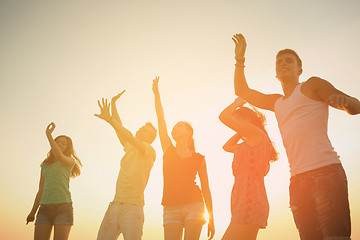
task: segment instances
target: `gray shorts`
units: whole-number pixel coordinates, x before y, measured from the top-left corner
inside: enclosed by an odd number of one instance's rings
[[[143,206],[141,205],[129,204],[117,202],[111,202],[106,212],[98,232],[97,240],[114,240],[118,239],[119,235],[123,233],[123,238],[126,240],[141,240],[143,232],[144,217]]]
[[[191,203],[178,206],[164,206],[163,211],[163,225],[170,224],[174,223],[183,225],[184,226],[186,221],[190,220],[195,221],[200,221],[203,225],[206,221],[204,217],[205,210],[204,203],[202,202],[193,202],[195,203]]]
[[[63,203],[59,204],[41,204],[38,212],[36,216],[36,220],[35,224],[57,225],[73,225],[73,208],[72,203]]]

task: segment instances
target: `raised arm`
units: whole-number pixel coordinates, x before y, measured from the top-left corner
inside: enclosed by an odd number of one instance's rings
[[[242,106],[245,102],[244,100],[238,97],[239,98],[236,98],[234,102],[224,109],[221,113],[219,117],[220,121],[225,125],[238,133],[246,139],[250,145],[255,145],[260,142],[263,136],[263,131],[254,125],[250,123],[244,119],[240,119],[234,116],[234,113],[237,108]]]
[[[234,153],[235,151],[235,149],[238,143],[241,138],[241,135],[238,133],[237,133],[231,137],[223,146],[223,150],[227,152]]]
[[[55,157],[56,159],[61,161],[65,164],[71,166],[73,165],[75,161],[72,157],[64,155],[58,145],[55,141],[52,136],[52,132],[53,132],[55,128],[55,124],[52,122],[47,126],[46,131],[46,135],[48,140],[51,147],[51,151]]]
[[[121,123],[121,122],[117,109],[116,105],[116,101],[121,97],[126,90],[123,90],[123,91],[115,96],[111,99],[111,114],[113,118]]]
[[[167,131],[167,128],[164,115],[164,111],[161,102],[160,95],[158,87],[159,77],[156,77],[153,81],[152,89],[154,94],[155,100],[155,108],[158,122],[159,132],[159,136],[163,152],[165,153],[168,148],[172,145],[172,143]]]
[[[117,110],[116,103],[116,102],[120,97],[126,90],[123,90],[123,91],[115,96],[111,99],[111,114],[114,119],[122,124],[120,117]],[[116,132],[118,138],[121,144],[124,146],[126,141],[125,140],[122,136],[123,135],[118,134],[118,132]]]
[[[209,186],[208,174],[207,173],[207,168],[205,160],[203,160],[199,168],[198,172],[201,186],[201,190],[204,198],[205,203],[208,213],[209,216],[208,231],[207,235],[209,240],[212,239],[215,233],[214,219],[213,212],[212,198]]]
[[[39,182],[39,188],[34,201],[33,206],[31,210],[31,211],[27,217],[26,222],[27,225],[29,222],[33,222],[35,218],[35,215],[40,204],[40,200],[42,196],[44,185],[44,178],[41,171],[41,174]]]
[[[102,105],[98,100],[98,104],[100,108],[100,114],[95,114],[95,116],[106,121],[107,122],[113,127],[119,137],[125,141],[129,142],[130,144],[136,148],[143,154],[145,153],[145,147],[142,141],[141,141],[134,137],[132,133],[122,125],[122,123],[113,118],[110,113],[110,104],[107,103],[107,99],[102,98]]]
[[[245,39],[242,34],[235,34],[232,39],[235,44],[235,58],[236,60],[234,76],[234,82],[235,94],[240,97],[244,99],[251,104],[257,107],[268,110],[274,111],[274,107],[275,101],[282,95],[278,94],[264,94],[258,91],[251,89],[248,85],[246,80],[244,71],[245,65],[245,53],[247,44]]]
[[[322,101],[337,109],[343,110],[352,115],[360,114],[360,102],[359,100],[344,93],[337,89],[329,82],[323,79],[316,77],[312,77],[303,84],[302,91],[304,87],[305,94],[310,95],[309,97],[314,98],[317,100]]]

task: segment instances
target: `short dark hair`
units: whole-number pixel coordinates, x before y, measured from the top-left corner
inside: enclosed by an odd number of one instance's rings
[[[301,68],[302,68],[302,61],[298,55],[294,50],[290,49],[285,49],[281,50],[277,53],[276,58],[282,55],[287,54],[291,54],[295,56],[297,61],[298,66]]]

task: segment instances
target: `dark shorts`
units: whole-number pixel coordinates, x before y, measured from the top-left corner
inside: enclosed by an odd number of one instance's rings
[[[299,232],[301,240],[319,240],[336,239],[349,240],[351,235],[351,226],[348,194],[347,179],[343,168],[341,164],[334,164],[302,173],[291,177],[290,184],[290,207],[292,211],[295,223]]]
[[[73,225],[73,208],[72,203],[62,203],[60,204],[46,204],[40,205],[40,207],[36,217],[36,221],[35,224],[59,225]]]

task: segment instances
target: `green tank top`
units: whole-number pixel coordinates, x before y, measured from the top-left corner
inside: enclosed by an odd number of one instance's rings
[[[69,190],[69,185],[70,177],[72,170],[74,166],[69,166],[60,161],[56,161],[51,167],[47,163],[41,164],[41,168],[44,179],[44,187],[41,199],[39,204],[46,204],[67,203],[72,203],[71,194]]]

